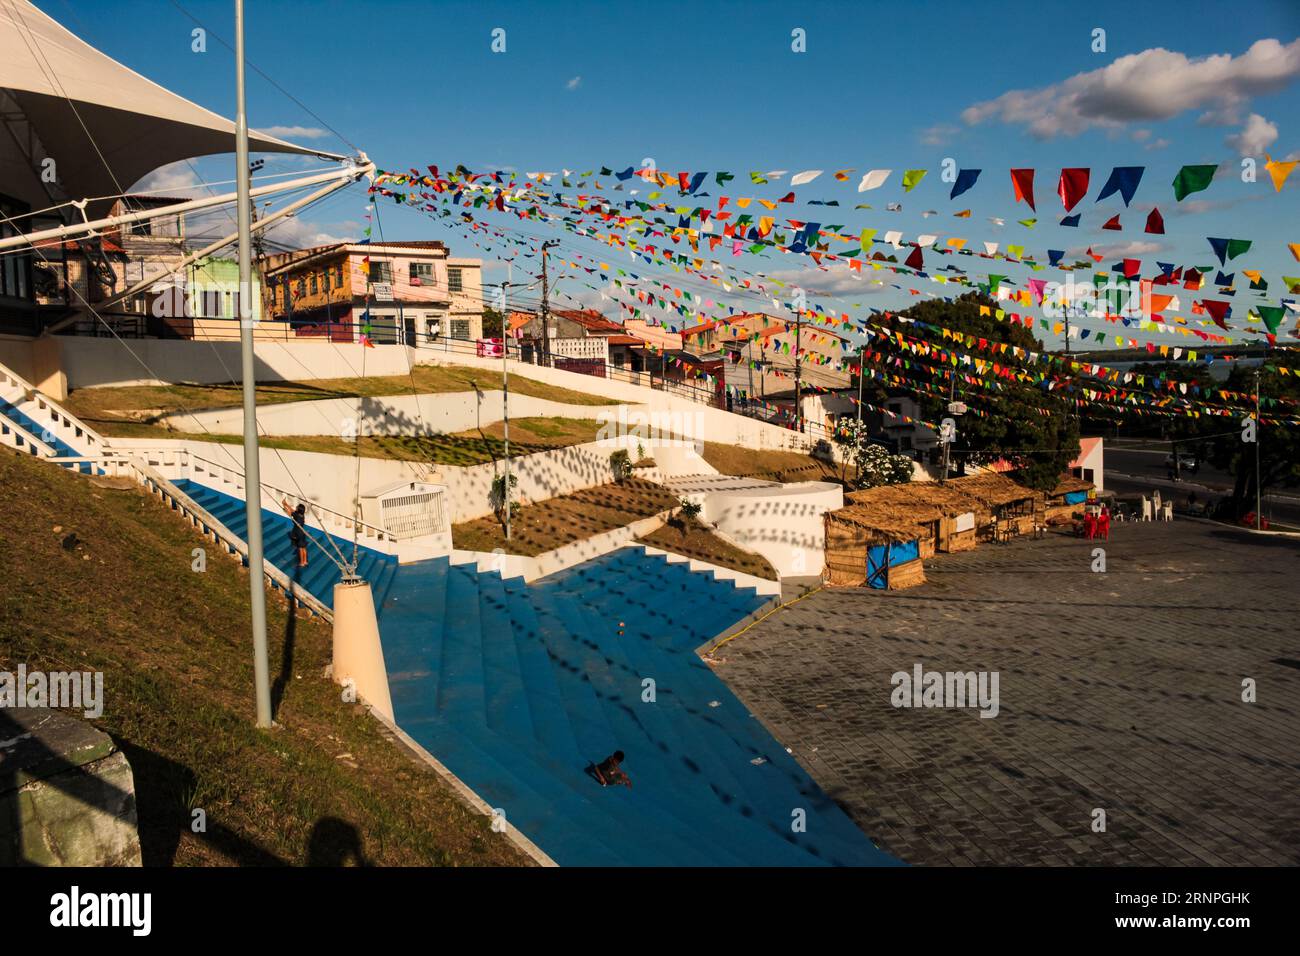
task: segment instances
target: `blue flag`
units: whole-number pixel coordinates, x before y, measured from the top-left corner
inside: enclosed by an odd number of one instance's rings
[[[1114,167],[1110,176],[1096,200],[1100,201],[1115,193],[1119,192],[1126,206],[1130,204],[1143,175],[1145,167]]]
[[[950,194],[950,200],[955,198],[973,187],[981,172],[981,169],[962,169],[959,172]]]

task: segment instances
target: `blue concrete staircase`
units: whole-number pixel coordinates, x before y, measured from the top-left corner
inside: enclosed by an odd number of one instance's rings
[[[766,603],[754,592],[631,546],[532,583],[438,560],[402,566],[380,609],[380,629],[397,723],[561,865],[864,865],[896,862],[877,849],[695,654],[695,648]],[[600,788],[584,769],[619,748],[634,788]],[[643,700],[644,679],[654,680],[654,701]],[[807,822],[803,833],[792,829],[797,810]]]
[[[694,652],[697,647],[763,606],[766,600],[751,590],[629,546],[528,585],[443,558],[399,566],[387,555],[361,548],[359,573],[372,583],[396,723],[561,865],[723,866],[876,865],[896,863],[868,840]],[[240,538],[246,530],[243,500],[187,479],[174,483]],[[295,579],[329,605],[339,569],[321,553],[324,532],[311,529],[310,567]],[[267,559],[291,576],[299,574],[288,536],[292,521],[282,513],[263,510]],[[585,769],[620,748],[634,788],[601,788]],[[646,678],[654,681],[654,701],[643,700]],[[339,549],[350,556],[351,542],[335,537]],[[795,816],[803,816],[805,829],[795,833]]]
[[[19,407],[9,400],[0,397],[0,428],[6,428],[6,419],[20,426],[30,434],[38,438],[55,451],[55,461],[60,458],[73,458],[85,456],[85,452],[73,448],[50,430],[27,414]],[[84,474],[91,474],[92,466],[88,463],[83,462],[76,465],[76,470]],[[101,474],[103,469],[94,469]]]
[[[343,577],[337,563],[337,553],[351,560],[352,541],[308,527],[308,568],[298,568],[296,551],[289,538],[293,521],[283,513],[263,509],[264,557],[327,606],[332,608],[333,588]],[[244,499],[232,496],[189,479],[178,479],[172,483],[242,540],[246,540],[247,519]],[[372,584],[372,592],[378,606],[396,574],[397,557],[365,548],[358,548],[358,574]],[[334,548],[325,543],[327,538],[333,540]]]

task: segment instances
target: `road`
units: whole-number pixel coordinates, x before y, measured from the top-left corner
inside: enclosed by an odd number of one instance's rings
[[[1166,497],[1171,491],[1175,501],[1181,506],[1190,492],[1195,492],[1199,503],[1231,494],[1234,484],[1234,475],[1203,463],[1194,476],[1184,471],[1181,481],[1170,481],[1165,463],[1169,453],[1169,443],[1163,442],[1114,444],[1108,441],[1105,447],[1105,488],[1118,494],[1147,493],[1158,488]],[[1262,509],[1268,522],[1300,527],[1300,496],[1291,491],[1265,494]]]

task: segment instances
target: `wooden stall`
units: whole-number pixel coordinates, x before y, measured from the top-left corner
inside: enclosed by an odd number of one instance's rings
[[[981,506],[975,513],[978,539],[983,540],[1000,540],[1033,532],[1042,494],[1015,482],[1001,473],[990,472],[957,478],[946,482],[945,486],[967,495]]]
[[[931,558],[935,552],[951,552],[974,549],[976,542],[974,510],[982,507],[981,503],[947,483],[925,482],[910,482],[903,484],[882,486],[848,493],[845,501],[866,508],[874,515],[903,522],[914,521],[922,528],[921,558]]]
[[[901,589],[924,583],[925,578],[920,549],[921,532],[915,523],[894,523],[859,505],[851,505],[824,514],[825,540],[825,568],[822,578],[828,586],[868,587],[878,589]]]
[[[1046,496],[1043,515],[1045,524],[1050,525],[1070,523],[1076,514],[1082,514],[1088,498],[1095,485],[1091,482],[1070,476],[1063,476],[1057,486]]]

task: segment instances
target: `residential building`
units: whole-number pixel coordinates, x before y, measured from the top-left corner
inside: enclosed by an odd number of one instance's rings
[[[452,258],[444,243],[437,241],[393,241],[381,243],[335,243],[268,257],[262,270],[267,321],[288,323],[296,336],[322,336],[334,341],[357,341],[368,321],[371,341],[377,344],[401,342],[416,347],[443,347],[451,340],[471,342],[482,338],[483,303],[480,259]]]
[[[626,333],[623,326],[610,320],[596,310],[558,310],[550,310],[546,325],[550,343],[549,352],[553,367],[603,376],[606,365],[633,372],[645,371],[645,341]],[[522,353],[525,361],[539,362],[542,351],[543,323],[540,314],[531,314],[530,318],[517,324],[512,316],[512,324],[521,340]]]

